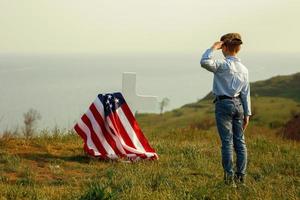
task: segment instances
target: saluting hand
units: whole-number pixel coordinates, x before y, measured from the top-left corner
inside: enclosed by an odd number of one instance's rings
[[[221,41],[217,41],[219,42],[215,42],[212,46],[211,48],[214,50],[218,50],[222,48],[223,42]]]

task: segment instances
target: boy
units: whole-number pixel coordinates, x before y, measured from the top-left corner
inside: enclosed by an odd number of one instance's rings
[[[247,150],[244,137],[244,132],[249,122],[249,116],[251,115],[250,96],[250,89],[248,77],[248,70],[241,62],[237,55],[240,50],[242,42],[240,34],[236,33],[229,33],[222,36],[219,42],[215,42],[211,48],[205,51],[200,62],[201,66],[209,71],[214,73],[213,88],[213,92],[215,96],[215,112],[216,122],[222,145],[221,149],[222,155],[222,164],[224,171],[224,179],[226,184],[236,187],[236,183],[244,184],[244,177],[246,173],[247,157]],[[225,59],[217,60],[212,59],[213,51],[221,49]],[[235,150],[237,159],[236,162],[236,171],[234,174],[233,165],[233,149]]]

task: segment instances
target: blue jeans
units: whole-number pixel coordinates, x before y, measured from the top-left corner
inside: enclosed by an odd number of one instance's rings
[[[215,106],[215,113],[217,126],[222,145],[221,149],[222,155],[222,164],[225,174],[232,176],[234,175],[233,164],[233,148],[236,153],[236,175],[240,176],[244,176],[246,174],[247,156],[247,150],[243,131],[242,126],[243,128],[243,119],[244,115],[242,103],[240,97],[235,99],[225,99],[216,101]]]

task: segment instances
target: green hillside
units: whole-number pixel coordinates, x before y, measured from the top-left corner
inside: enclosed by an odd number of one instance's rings
[[[162,114],[138,114],[137,119],[139,124],[150,143],[156,150],[160,158],[156,161],[143,161],[132,163],[121,161],[103,161],[86,156],[82,148],[82,141],[72,130],[62,135],[58,130],[44,130],[40,136],[28,139],[15,138],[8,134],[0,139],[0,200],[36,199],[41,200],[72,200],[111,199],[138,200],[142,199],[153,200],[160,199],[160,200],[235,199],[300,199],[300,142],[290,139],[283,134],[285,123],[300,113],[300,104],[292,90],[297,92],[297,88],[293,88],[282,97],[268,96],[263,96],[264,83],[282,88],[282,84],[292,84],[294,75],[289,77],[277,78],[254,83],[254,91],[259,93],[252,98],[252,103],[254,115],[250,120],[250,124],[245,133],[249,160],[246,187],[230,188],[222,182],[223,175],[220,152],[220,142],[215,125],[214,116],[214,106],[211,100],[202,100]],[[285,80],[280,83],[279,79]]]
[[[255,82],[251,85],[251,90],[252,96],[260,96],[281,97],[290,98],[300,102],[300,73],[295,73],[297,74],[282,76],[278,76],[271,78],[267,80]]]
[[[279,76],[273,77],[269,79],[255,82],[251,83],[251,95],[254,96],[261,96],[278,97],[282,97],[289,98],[293,99],[297,101],[300,101],[300,72],[292,75]],[[209,93],[204,99],[209,100],[207,99],[212,99],[213,97],[212,93]]]

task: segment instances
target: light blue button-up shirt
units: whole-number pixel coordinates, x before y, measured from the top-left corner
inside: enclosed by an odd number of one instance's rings
[[[203,55],[200,62],[201,66],[209,71],[214,73],[213,87],[213,91],[214,95],[218,96],[220,95],[224,95],[232,97],[236,97],[240,95],[242,102],[244,111],[244,115],[247,116],[251,115],[250,87],[248,75],[248,69],[242,64],[240,59],[232,56],[228,56],[224,59],[219,59],[217,60],[212,58],[213,50],[208,48]]]

